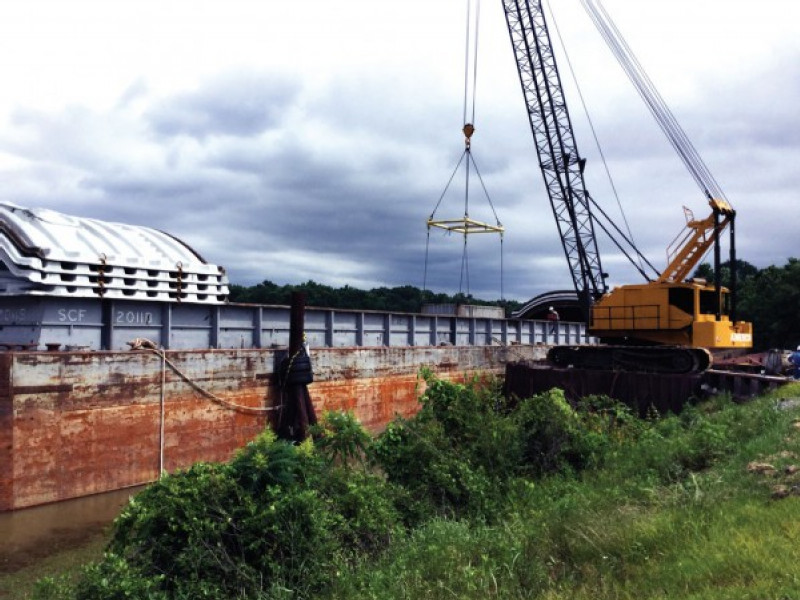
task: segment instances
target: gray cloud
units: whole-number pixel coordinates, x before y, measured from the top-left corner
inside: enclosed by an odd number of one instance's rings
[[[156,98],[143,80],[132,84],[109,110],[70,106],[54,112],[18,110],[0,136],[0,151],[17,158],[15,165],[0,170],[4,199],[81,215],[157,227],[184,239],[210,261],[226,266],[234,283],[253,284],[265,279],[290,284],[312,279],[333,285],[422,285],[427,234],[425,224],[462,152],[460,100],[437,81],[420,73],[386,72],[337,76],[320,87],[269,72],[239,70],[201,83],[194,90]],[[799,142],[795,137],[794,108],[800,99],[798,62],[795,55],[780,60],[786,71],[768,70],[745,78],[715,82],[692,104],[672,107],[739,211],[739,256],[760,266],[781,261],[794,252],[796,234],[786,215],[797,202]],[[509,82],[506,95],[496,95],[483,107],[474,143],[475,159],[506,231],[503,244],[503,286],[506,297],[523,299],[549,289],[569,289],[571,282],[539,171],[517,81]],[[599,112],[607,120],[596,123],[637,242],[656,265],[663,265],[664,249],[683,225],[682,205],[689,205],[701,216],[708,208],[646,112],[622,101]],[[470,292],[483,299],[500,297],[500,240],[495,236],[471,236],[468,246]],[[433,230],[428,245],[428,288],[456,292],[461,282],[462,238]],[[611,214],[617,214],[616,204],[587,131],[573,111],[582,152],[590,159],[587,176],[591,192]],[[615,284],[641,280],[606,241],[600,241],[605,265]],[[463,211],[463,181],[460,173],[440,209],[440,217],[459,217]],[[471,216],[493,220],[476,181],[472,179]]]
[[[278,125],[299,91],[299,86],[285,77],[263,73],[235,72],[220,76],[208,82],[200,89],[164,99],[149,110],[146,117],[154,131],[161,136],[187,135],[202,140],[210,136],[252,137]]]

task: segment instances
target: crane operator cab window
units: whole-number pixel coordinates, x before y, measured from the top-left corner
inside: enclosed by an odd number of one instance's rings
[[[717,296],[714,289],[701,290],[679,287],[669,289],[669,304],[674,307],[689,315],[694,315],[695,307],[695,294],[699,294],[699,314],[715,315],[717,312]],[[722,291],[722,314],[729,314],[729,295],[726,291]]]
[[[669,304],[689,315],[694,315],[694,298],[695,290],[690,288],[673,287],[669,289]]]
[[[700,314],[716,314],[718,309],[718,304],[716,292],[713,290],[700,290]],[[728,294],[725,292],[721,292],[722,299],[721,314],[728,314]]]

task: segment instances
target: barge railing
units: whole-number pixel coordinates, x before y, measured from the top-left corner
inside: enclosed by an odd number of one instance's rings
[[[147,339],[166,349],[191,349],[274,348],[287,346],[289,341],[290,306],[243,304],[208,305],[114,300],[90,301],[82,299],[25,296],[0,298],[0,346],[7,348],[93,350],[125,350],[135,338]],[[308,343],[313,347],[379,347],[537,344],[552,345],[595,343],[594,339],[587,336],[585,324],[579,322],[507,319],[484,316],[464,316],[366,311],[306,307],[305,328]]]

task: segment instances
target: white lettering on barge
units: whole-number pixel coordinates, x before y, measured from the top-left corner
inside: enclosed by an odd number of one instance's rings
[[[86,309],[65,309],[63,308],[58,310],[58,320],[61,322],[71,322],[69,323],[81,322],[85,319],[87,311]]]
[[[153,314],[148,311],[125,311],[119,310],[117,313],[115,322],[123,324],[151,324],[153,321]]]

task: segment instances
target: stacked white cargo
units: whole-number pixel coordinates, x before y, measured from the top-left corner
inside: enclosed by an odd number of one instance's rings
[[[228,280],[223,268],[206,262],[198,253],[177,238],[163,232],[149,228],[69,216],[47,209],[27,209],[8,203],[0,204],[0,296],[17,296],[24,295],[157,301],[210,304],[224,304],[228,297]]]

